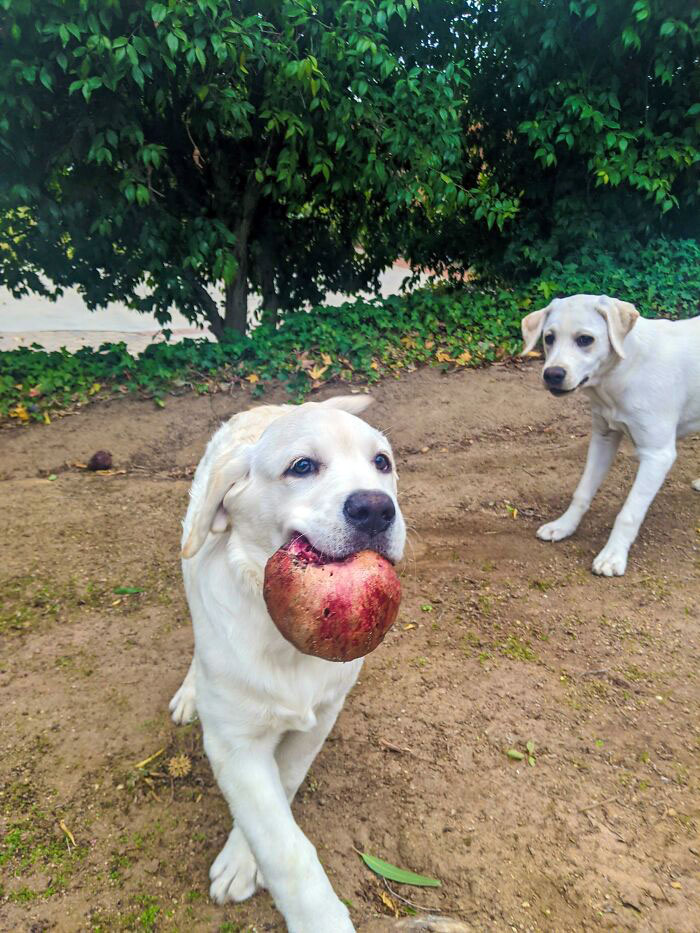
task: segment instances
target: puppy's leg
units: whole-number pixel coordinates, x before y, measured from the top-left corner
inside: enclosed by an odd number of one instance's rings
[[[693,481],[691,485],[693,489],[700,492],[700,478]]]
[[[219,902],[227,900],[242,901],[251,896],[258,888],[267,886],[240,827],[236,825],[232,830],[224,847],[211,867],[210,876],[212,883],[213,899]],[[318,714],[316,727],[306,732],[296,731],[285,733],[275,752],[281,781],[290,805],[313,760],[320,750],[337,717],[341,706],[332,706]]]
[[[595,422],[589,446],[585,468],[568,509],[559,518],[540,527],[536,533],[541,540],[557,541],[567,537],[575,532],[582,518],[587,511],[599,487],[609,470],[618,449],[622,436],[621,432],[610,431],[606,433],[597,428]]]
[[[675,442],[671,442],[666,448],[638,450],[640,463],[633,486],[623,506],[616,519],[610,536],[605,546],[595,559],[592,568],[594,573],[607,576],[620,575],[625,573],[629,548],[634,541],[648,509],[665,479],[676,458]]]
[[[197,714],[196,705],[196,684],[195,659],[193,658],[187,674],[180,687],[172,698],[169,704],[169,708],[173,721],[177,724],[185,724],[193,721]]]
[[[290,933],[352,933],[353,928],[347,909],[336,896],[320,863],[315,849],[294,821],[274,754],[274,736],[253,739],[243,746],[239,737],[222,733],[208,734],[205,723],[205,748],[220,787],[265,879],[267,887],[284,917]],[[211,888],[211,897],[221,903],[230,898],[222,882],[229,873],[223,870]],[[228,841],[221,855],[223,860]]]
[[[322,747],[336,720],[343,704],[328,707],[317,713],[317,724],[313,729],[304,732],[294,731],[285,734],[275,752],[275,757],[279,768],[280,778],[289,802],[292,802],[312,763]]]

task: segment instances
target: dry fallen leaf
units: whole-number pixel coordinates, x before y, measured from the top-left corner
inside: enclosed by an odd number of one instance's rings
[[[143,769],[144,767],[152,762],[164,753],[166,747],[162,747],[154,753],[138,763],[133,766],[135,770]]]
[[[73,846],[76,846],[76,842],[74,837],[72,833],[61,818],[58,823],[59,827]]]
[[[384,905],[391,911],[396,918],[400,917],[399,916],[399,911],[397,903],[394,900],[385,890],[379,890],[379,896]]]
[[[247,381],[253,384],[259,382],[259,377],[256,373],[251,373],[246,377]]]

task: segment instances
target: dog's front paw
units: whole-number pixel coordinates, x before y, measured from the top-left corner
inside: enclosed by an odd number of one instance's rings
[[[189,678],[186,678],[169,703],[169,708],[172,720],[178,725],[186,724],[191,722],[197,717],[196,700],[196,692],[193,686],[188,683]]]
[[[555,542],[568,537],[574,533],[576,526],[559,519],[541,526],[537,531],[537,537],[542,540]]]
[[[610,545],[606,545],[593,561],[592,569],[593,573],[607,577],[624,575],[626,569],[627,559],[627,551]]]
[[[213,863],[210,870],[210,898],[220,905],[230,901],[239,902],[251,897],[257,889],[264,886],[264,881],[248,844],[241,832],[234,827],[225,845]]]
[[[697,491],[700,492],[700,478],[698,478],[691,483],[692,488]]]

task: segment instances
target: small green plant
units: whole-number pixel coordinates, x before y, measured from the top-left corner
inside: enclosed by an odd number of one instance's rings
[[[532,767],[534,767],[536,763],[535,752],[535,745],[534,741],[530,740],[526,744],[526,752],[524,753],[515,748],[511,748],[506,751],[507,757],[512,760],[521,761],[527,759],[528,764]]]

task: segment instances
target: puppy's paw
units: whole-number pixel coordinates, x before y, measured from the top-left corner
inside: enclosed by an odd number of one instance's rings
[[[537,537],[542,540],[555,542],[568,537],[574,533],[577,527],[559,519],[541,526],[537,531]]]
[[[191,722],[197,717],[196,700],[196,692],[193,686],[188,682],[189,678],[186,678],[169,703],[169,708],[172,719],[176,725],[186,724]]]
[[[258,888],[264,887],[264,881],[248,844],[241,832],[234,827],[225,845],[210,868],[210,897],[215,903],[222,904],[231,901],[239,902],[251,897]]]
[[[692,488],[697,491],[700,492],[700,478],[698,478],[691,483]]]
[[[593,561],[592,569],[593,573],[608,577],[624,575],[626,569],[627,559],[627,551],[606,545]]]

